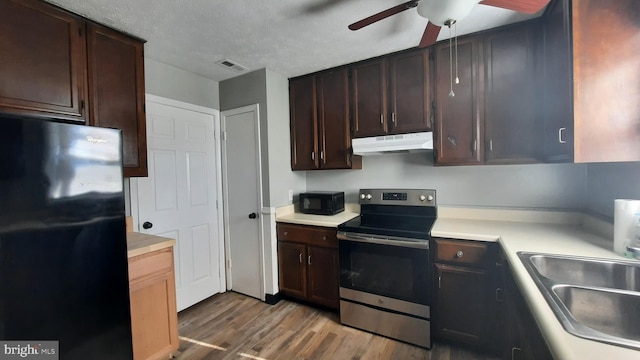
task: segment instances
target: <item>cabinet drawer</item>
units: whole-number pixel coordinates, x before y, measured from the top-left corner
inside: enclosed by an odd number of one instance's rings
[[[488,257],[488,245],[482,242],[436,239],[436,261],[471,265],[483,266],[486,262]]]
[[[129,280],[132,281],[152,274],[172,271],[173,265],[173,255],[172,248],[169,248],[160,250],[150,253],[134,257],[129,259]]]
[[[277,239],[282,240],[295,242],[324,247],[337,247],[337,230],[334,228],[328,228],[280,223],[277,223]]]

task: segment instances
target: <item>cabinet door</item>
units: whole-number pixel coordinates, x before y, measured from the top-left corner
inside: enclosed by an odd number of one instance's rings
[[[96,126],[121,129],[123,138],[123,163],[125,176],[147,176],[146,123],[144,109],[144,84],[143,43],[100,25],[88,23],[88,59],[90,107],[90,124]]]
[[[436,156],[436,164],[456,165],[465,164],[478,164],[482,162],[483,156],[483,148],[480,144],[482,140],[480,131],[481,121],[481,109],[482,99],[479,90],[480,75],[479,58],[478,53],[479,49],[476,36],[458,40],[457,53],[457,75],[460,81],[458,85],[451,82],[456,76],[456,62],[451,57],[456,57],[454,48],[450,49],[449,43],[443,43],[435,47],[435,76],[436,88],[435,92],[436,108],[435,140]],[[451,91],[455,92],[453,96],[449,96]]]
[[[494,313],[495,303],[489,301],[492,290],[487,275],[484,270],[438,264],[436,264],[437,293],[434,314],[436,325],[436,332],[442,338],[474,345],[485,345],[491,342],[487,339],[488,333],[488,321],[492,320],[490,316]]]
[[[304,299],[307,295],[307,267],[306,263],[307,259],[306,246],[302,244],[279,241],[278,246],[279,283],[280,291],[288,295]]]
[[[316,156],[318,148],[317,137],[318,132],[317,123],[316,82],[315,76],[308,76],[300,78],[294,79],[290,81],[290,120],[291,142],[291,166],[292,170],[306,170],[317,169],[319,165],[319,156]]]
[[[504,30],[487,33],[483,38],[484,49],[485,81],[485,153],[486,163],[536,162],[540,139],[539,129],[543,126],[537,122],[536,110],[536,63],[534,59],[534,36],[533,31],[537,28],[529,24],[522,26],[514,26]]]
[[[328,248],[309,246],[307,258],[308,272],[308,282],[309,288],[308,299],[313,302],[337,309],[339,306],[339,272],[338,253],[336,249],[332,248]]]
[[[387,101],[386,62],[382,59],[355,64],[351,69],[352,92],[353,114],[353,138],[372,136],[383,135],[387,133],[387,123],[389,122],[387,110]]]
[[[84,122],[85,114],[84,106],[86,74],[86,49],[84,33],[84,20],[41,1],[29,0],[6,0],[0,2],[0,111],[13,112],[59,118],[80,122]]]
[[[550,162],[573,162],[573,98],[571,54],[571,32],[570,13],[568,0],[559,0],[550,4],[543,21],[543,96],[542,112],[544,121],[544,131],[545,159]]]
[[[422,50],[406,53],[390,57],[389,62],[390,100],[390,117],[391,121],[389,133],[405,133],[431,130],[431,103],[429,65],[429,50]]]
[[[324,169],[343,169],[351,167],[351,137],[349,119],[350,115],[349,106],[348,75],[348,68],[341,68],[321,73],[317,75],[317,83],[319,115],[320,167]]]

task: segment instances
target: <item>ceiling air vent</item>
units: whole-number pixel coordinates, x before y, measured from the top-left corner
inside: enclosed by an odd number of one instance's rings
[[[236,72],[243,72],[248,70],[248,68],[244,66],[238,64],[231,60],[227,59],[223,59],[216,62],[216,64],[233,71]]]

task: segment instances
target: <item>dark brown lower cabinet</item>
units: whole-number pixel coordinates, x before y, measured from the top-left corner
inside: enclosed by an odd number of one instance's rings
[[[279,287],[282,294],[334,309],[339,308],[339,282],[338,271],[339,271],[336,229],[293,224],[277,223],[279,279]]]
[[[462,345],[466,345],[485,352],[496,353],[500,352],[500,330],[502,305],[501,290],[498,285],[495,257],[497,249],[497,244],[484,242],[447,239],[435,239],[434,308],[431,313],[434,323],[434,332],[436,339]]]
[[[507,266],[501,276],[504,280],[505,292],[504,300],[505,316],[504,337],[502,355],[502,359],[519,360],[551,360],[553,358],[547,345],[523,296],[514,280]]]

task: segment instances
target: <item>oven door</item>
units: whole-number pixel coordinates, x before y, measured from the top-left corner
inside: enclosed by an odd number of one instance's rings
[[[359,234],[339,232],[340,287],[423,305],[430,305],[429,274],[429,240],[418,241],[386,238],[365,234]]]

